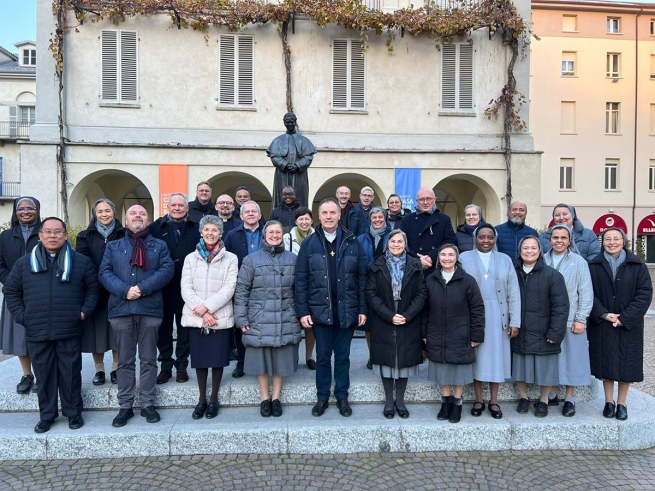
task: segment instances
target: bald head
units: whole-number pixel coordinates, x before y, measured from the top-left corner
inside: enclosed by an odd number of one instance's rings
[[[144,207],[140,205],[133,205],[127,210],[126,217],[126,225],[129,230],[133,232],[138,232],[145,229],[149,224],[149,219],[148,214]]]

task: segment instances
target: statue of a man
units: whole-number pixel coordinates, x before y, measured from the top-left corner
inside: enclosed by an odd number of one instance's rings
[[[283,120],[288,132],[275,138],[267,150],[267,154],[276,168],[274,180],[272,203],[274,208],[280,206],[282,199],[282,189],[290,185],[295,191],[297,201],[303,206],[308,206],[308,199],[309,189],[307,171],[312,162],[316,149],[310,140],[296,132],[296,125],[297,119],[294,113],[290,112],[284,115]]]

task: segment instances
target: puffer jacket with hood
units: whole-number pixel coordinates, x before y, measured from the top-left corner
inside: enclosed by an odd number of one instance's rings
[[[565,207],[569,209],[573,220],[573,234],[576,246],[580,256],[588,262],[597,256],[601,251],[601,247],[596,235],[592,230],[585,227],[577,217],[575,209],[573,206],[561,203],[553,207],[553,215],[555,209]],[[550,229],[541,234],[539,237],[543,254],[547,253],[551,249],[550,238],[551,232]]]

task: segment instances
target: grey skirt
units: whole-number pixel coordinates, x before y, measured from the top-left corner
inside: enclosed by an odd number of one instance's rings
[[[419,364],[412,367],[399,368],[373,364],[373,371],[375,375],[381,376],[385,378],[390,378],[394,379],[407,378],[410,376],[417,376],[419,373]]]
[[[524,355],[516,353],[512,353],[512,380],[515,382],[521,382],[532,383],[541,386],[557,386],[559,383],[558,368],[558,354],[543,355],[539,356],[530,354]]]
[[[9,311],[3,297],[2,308],[2,313],[0,321],[0,349],[4,355],[9,355],[24,356],[28,355],[25,328],[20,324],[14,321],[12,314]]]
[[[458,364],[438,363],[430,360],[428,368],[428,377],[429,381],[442,385],[456,385],[460,386],[472,383],[474,379],[473,364]]]
[[[296,345],[288,345],[276,348],[269,347],[259,348],[247,347],[245,352],[244,367],[244,373],[252,375],[261,375],[266,374],[270,377],[274,375],[285,377],[291,375],[297,371],[298,362],[296,352]]]

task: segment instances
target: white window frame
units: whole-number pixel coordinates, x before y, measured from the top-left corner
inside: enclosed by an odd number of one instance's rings
[[[561,77],[575,77],[577,68],[577,52],[571,51],[562,51],[562,62]],[[566,58],[573,58],[571,59],[564,59]]]
[[[620,122],[620,102],[606,102],[606,117],[605,134],[620,134],[621,129]]]
[[[577,15],[563,14],[562,27],[562,32],[578,32],[578,17]],[[567,19],[565,18],[570,18],[574,19],[574,29],[572,30],[566,30],[565,27],[565,23],[564,19]]]
[[[605,191],[617,191],[620,189],[619,174],[620,159],[606,159],[604,169],[604,187]]]
[[[440,101],[440,114],[446,115],[451,114],[475,115],[475,66],[474,58],[475,50],[473,44],[466,42],[444,43],[441,47]],[[447,96],[451,100],[444,100]]]
[[[648,191],[655,192],[655,160],[651,159],[650,161],[649,170]]]
[[[575,159],[569,158],[560,158],[559,179],[559,191],[570,191],[574,190]]]
[[[342,38],[333,38],[332,43],[332,78],[331,113],[367,113],[367,56],[360,39]]]
[[[613,52],[608,52],[606,58],[606,78],[619,78],[621,71],[621,54]],[[616,71],[613,70],[614,66],[614,62],[616,59]]]
[[[36,49],[24,48],[21,54],[21,66],[33,67],[36,66]],[[26,61],[27,58],[27,63]]]
[[[621,17],[617,17],[609,16],[607,18],[607,33],[610,34],[621,34]]]
[[[22,123],[29,123],[30,125],[34,124],[35,120],[36,111],[36,107],[32,105],[27,106],[18,106],[18,110],[19,114],[17,114],[17,120]],[[26,120],[25,115],[28,115]]]
[[[140,40],[138,31],[130,30],[102,30],[100,38],[101,55],[100,86],[100,100],[101,106],[116,106],[139,107],[140,96],[139,65],[139,44]],[[111,35],[115,35],[115,47],[109,44]],[[115,57],[111,52],[115,50]]]
[[[256,110],[255,87],[255,40],[253,35],[231,34],[220,34],[218,42],[219,49],[218,64],[218,76],[219,90],[217,99],[218,103],[217,109],[225,109]],[[232,55],[232,60],[227,59]]]

